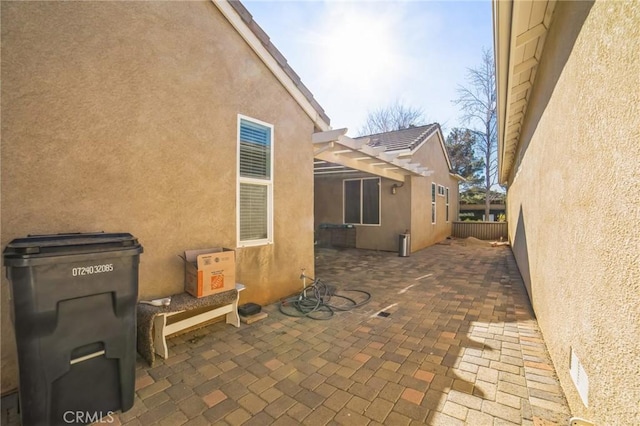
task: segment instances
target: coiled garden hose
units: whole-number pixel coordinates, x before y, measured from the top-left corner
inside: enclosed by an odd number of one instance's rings
[[[371,294],[363,290],[338,290],[334,287],[326,284],[319,279],[313,279],[311,285],[306,287],[297,295],[281,300],[279,309],[282,314],[293,317],[307,317],[317,320],[327,320],[331,318],[336,311],[348,311],[364,305],[371,299]],[[364,299],[360,301],[354,300],[355,295],[364,295]],[[348,297],[343,294],[336,293],[354,293],[352,297]]]

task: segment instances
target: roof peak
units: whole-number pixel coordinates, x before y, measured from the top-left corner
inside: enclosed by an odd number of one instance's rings
[[[408,150],[412,151],[418,147],[430,136],[440,129],[438,122],[434,123],[386,132],[364,136],[354,139],[362,139],[366,138],[370,139],[367,145],[374,147],[385,147],[385,151],[391,151]]]
[[[433,127],[431,126],[438,126],[439,128],[439,123],[435,122],[431,123],[417,126],[411,125],[407,128],[394,130],[366,135],[359,136],[353,139],[359,139],[363,138],[376,136],[381,135],[385,135],[390,134],[407,131],[414,131],[420,129]]]

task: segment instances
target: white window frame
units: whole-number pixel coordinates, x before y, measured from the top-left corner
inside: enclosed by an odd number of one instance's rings
[[[450,222],[450,210],[449,212],[450,206],[450,192],[449,187],[446,187],[445,190],[445,196],[446,218],[446,222]]]
[[[438,185],[437,188],[437,194],[444,197],[445,195],[445,187],[442,185]]]
[[[382,200],[381,185],[381,177],[360,177],[362,178],[343,179],[343,204],[342,208],[343,218],[343,224],[350,224],[362,226],[381,226],[382,224],[381,206]],[[364,194],[363,187],[363,180],[378,180],[378,224],[368,224],[362,223],[363,217],[363,198]],[[360,223],[350,222],[346,222],[345,208],[346,206],[346,199],[345,182],[348,181],[360,181]]]
[[[236,174],[237,178],[236,211],[237,227],[237,247],[246,247],[266,245],[274,243],[273,228],[274,209],[273,194],[274,170],[274,153],[275,149],[274,132],[274,127],[273,125],[251,117],[240,114],[238,114],[237,121],[237,156],[237,170]],[[269,179],[264,179],[245,177],[240,176],[240,135],[241,123],[243,120],[257,124],[266,127],[270,130],[270,166]],[[264,186],[267,188],[267,238],[252,240],[241,240],[240,219],[241,214],[240,197],[240,190],[241,184],[250,184]]]
[[[437,194],[436,183],[432,183],[431,186],[431,195],[430,193],[431,201],[431,221],[432,225],[436,224],[437,219],[437,215],[436,200],[437,200],[436,195]]]

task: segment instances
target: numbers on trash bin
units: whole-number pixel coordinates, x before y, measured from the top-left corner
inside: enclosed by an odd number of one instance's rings
[[[113,264],[103,264],[99,265],[94,265],[82,267],[72,268],[72,276],[80,276],[101,273],[110,272],[114,270]]]

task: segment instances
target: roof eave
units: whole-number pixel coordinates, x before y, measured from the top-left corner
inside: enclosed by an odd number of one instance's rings
[[[506,109],[506,95],[508,79],[509,43],[511,30],[512,10],[513,4],[511,0],[507,1],[500,1],[494,0],[492,4],[493,18],[494,44],[496,75],[496,82],[498,103],[497,107],[498,137],[498,146],[499,180],[501,184],[505,183],[508,172],[505,168],[504,157],[504,128]]]
[[[542,0],[535,2],[521,2],[510,0],[493,0],[495,60],[498,97],[498,141],[499,181],[502,185],[507,183],[515,165],[515,159],[530,99],[532,95],[537,69],[544,47],[545,40],[549,29],[556,0]],[[526,46],[530,46],[534,48],[526,51],[533,52],[533,56],[524,56],[523,52]]]
[[[458,174],[453,172],[450,172],[449,175],[457,180],[461,182],[466,182],[467,180],[465,178]]]
[[[211,0],[230,23],[291,95],[311,119],[317,128],[323,131],[331,130],[330,120],[321,107],[310,92],[287,63],[285,59],[270,41],[266,34],[253,19],[251,15],[238,0]]]

